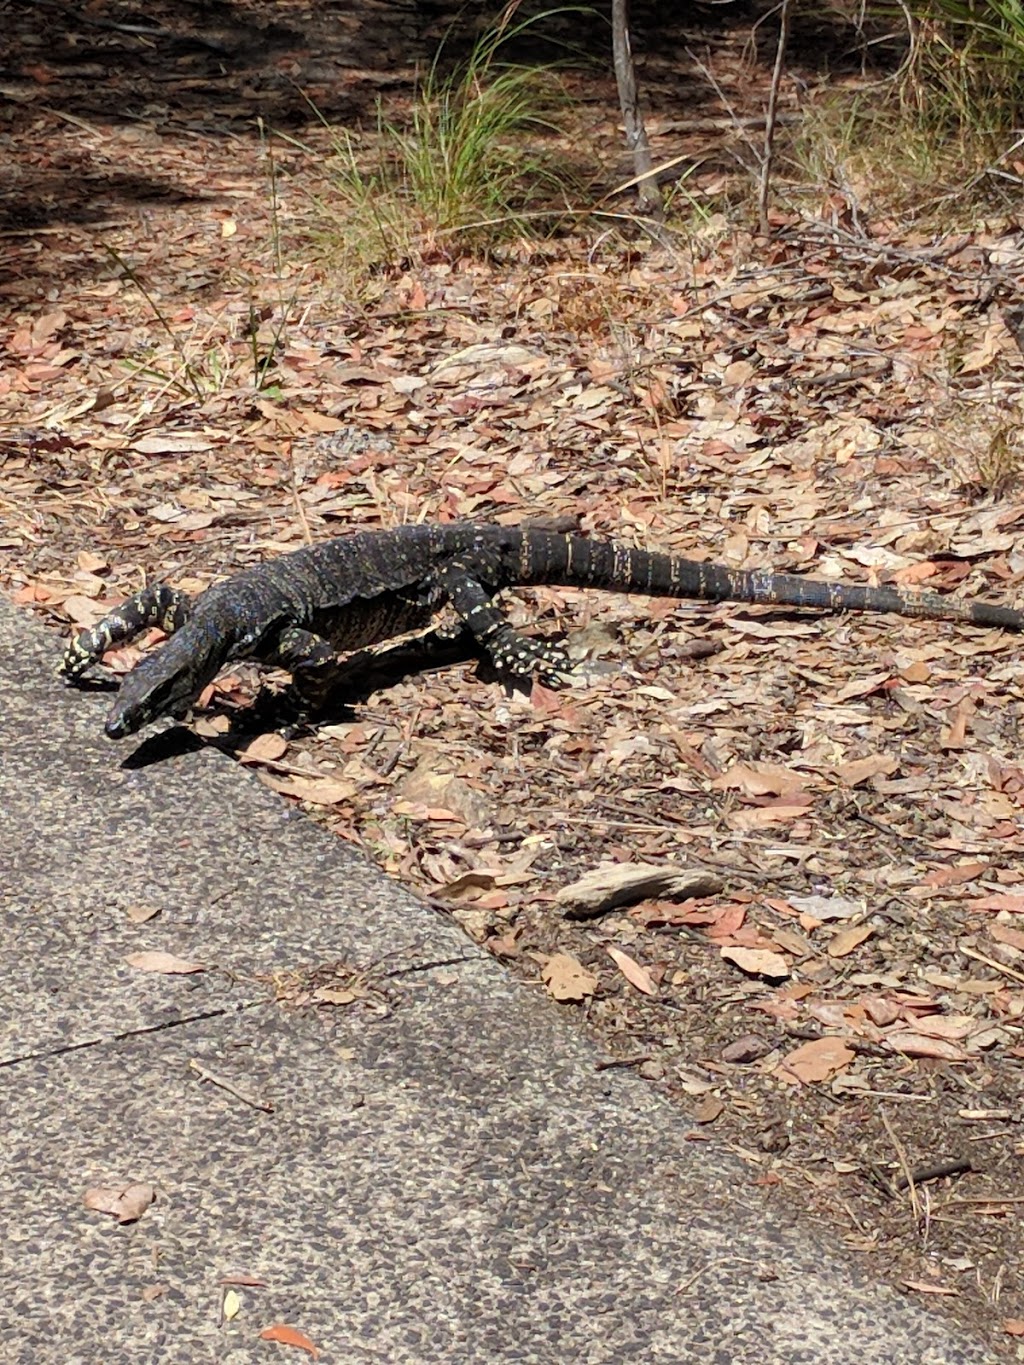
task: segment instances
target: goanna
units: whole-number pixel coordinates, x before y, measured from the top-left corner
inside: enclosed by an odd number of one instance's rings
[[[454,522],[363,532],[323,542],[246,569],[191,598],[164,584],[146,588],[70,643],[58,671],[73,683],[108,650],[157,625],[171,638],[126,675],[104,729],[110,739],[122,738],[164,715],[181,716],[228,662],[248,658],[291,671],[297,691],[311,698],[321,696],[339,665],[338,655],[426,628],[447,603],[498,670],[559,685],[572,669],[559,647],[517,633],[494,602],[498,592],[516,586],[553,585],[711,602],[735,602],[889,614],[999,627],[1014,631],[1024,630],[1024,613],[1002,606],[898,588],[845,585],[796,575],[735,569],[593,539],[530,528]]]

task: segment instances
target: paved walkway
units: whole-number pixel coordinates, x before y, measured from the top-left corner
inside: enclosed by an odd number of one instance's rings
[[[182,1365],[310,1359],[258,1336],[267,1325],[288,1323],[317,1346],[324,1365],[660,1362],[855,1365],[986,1362],[990,1354],[911,1302],[866,1280],[809,1231],[791,1224],[783,1198],[752,1184],[750,1172],[708,1143],[687,1141],[688,1120],[629,1073],[594,1070],[599,1054],[549,1002],[518,985],[454,929],[217,753],[193,750],[130,768],[135,740],[112,746],[100,736],[105,697],[68,693],[51,677],[60,641],[0,599],[0,1218],[0,1360],[6,1365]],[[300,1013],[275,1002],[272,978],[337,961],[372,971],[381,992],[353,1005]],[[131,1179],[156,1184],[160,1196],[137,1223],[123,1226],[82,1206],[86,1188]],[[207,964],[206,972],[171,977],[132,970],[125,955],[158,949]],[[237,1314],[224,1320],[224,1276],[260,1281],[236,1288]],[[138,925],[128,911],[155,906],[160,914]],[[235,1090],[202,1079],[194,1062]]]

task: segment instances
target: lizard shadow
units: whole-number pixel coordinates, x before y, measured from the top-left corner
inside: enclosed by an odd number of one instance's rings
[[[170,761],[188,754],[199,752],[208,746],[206,741],[182,724],[176,724],[143,739],[132,752],[120,764],[121,770],[132,771],[144,769],[158,763]]]
[[[380,650],[364,650],[350,656],[333,670],[327,686],[309,696],[293,685],[276,693],[264,687],[253,704],[230,711],[230,727],[226,733],[206,739],[183,725],[174,725],[142,740],[120,766],[125,770],[139,770],[212,747],[234,758],[256,736],[273,731],[283,732],[290,738],[313,731],[321,726],[350,722],[356,717],[353,708],[367,701],[375,692],[384,691],[413,676],[464,663],[476,663],[475,676],[482,682],[500,682],[511,689],[529,693],[530,682],[497,669],[490,657],[466,629],[455,633],[439,631]],[[116,690],[98,683],[96,690]]]
[[[500,682],[515,690],[530,692],[530,682],[497,669],[487,652],[466,629],[453,633],[439,631],[380,650],[364,650],[350,656],[333,671],[327,686],[307,695],[294,685],[275,694],[265,690],[253,705],[233,713],[231,730],[216,743],[223,749],[233,754],[256,735],[281,729],[291,736],[310,732],[321,726],[351,722],[355,717],[354,708],[368,701],[370,697],[414,676],[465,663],[475,663],[475,676],[482,682]]]
[[[293,685],[275,694],[265,689],[253,705],[233,713],[231,730],[221,746],[233,749],[266,730],[284,729],[294,734],[313,730],[320,726],[349,722],[355,717],[353,708],[368,701],[370,697],[414,676],[463,663],[475,662],[480,680],[492,681],[500,677],[486,653],[466,630],[450,635],[439,631],[380,650],[363,650],[350,656],[332,670],[327,682],[312,688]]]

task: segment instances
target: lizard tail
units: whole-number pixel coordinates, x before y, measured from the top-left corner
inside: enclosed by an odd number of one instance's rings
[[[532,532],[521,544],[521,582],[587,588],[709,602],[739,602],[759,605],[805,607],[836,613],[854,611],[974,624],[1024,632],[1024,612],[983,602],[891,586],[870,587],[760,570],[744,570],[577,536]]]

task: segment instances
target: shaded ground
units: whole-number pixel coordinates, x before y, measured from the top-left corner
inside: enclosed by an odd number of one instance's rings
[[[756,242],[725,215],[750,152],[730,115],[761,110],[768,71],[744,58],[747,29],[714,33],[707,58],[720,94],[669,39],[685,84],[672,111],[662,84],[652,125],[656,157],[707,157],[686,184],[710,215],[674,252],[655,253],[603,233],[511,247],[490,263],[455,257],[397,269],[344,296],[312,252],[325,167],[284,142],[275,150],[276,197],[252,119],[259,111],[323,149],[294,85],[339,114],[365,119],[382,91],[398,112],[443,17],[404,6],[363,7],[364,23],[259,5],[204,10],[202,34],[236,56],[181,42],[182,10],[148,8],[175,43],[55,22],[56,41],[10,11],[22,41],[4,79],[10,96],[2,296],[11,313],[0,356],[4,451],[0,488],[5,586],[56,624],[87,623],[153,573],[193,589],[254,560],[348,528],[432,517],[574,516],[586,529],[726,562],[1012,598],[1020,592],[1023,503],[1011,476],[993,497],[994,422],[1019,402],[1024,363],[1002,318],[997,287],[1020,271],[1020,240],[996,219],[943,238],[874,217],[853,186],[823,185],[789,201],[771,243]],[[834,620],[538,591],[520,615],[615,667],[584,690],[511,699],[463,669],[405,682],[308,738],[263,737],[248,756],[273,786],[432,898],[538,991],[552,954],[572,955],[595,980],[573,1005],[610,1050],[693,1114],[693,1140],[729,1144],[770,1197],[809,1213],[911,1293],[982,1327],[1009,1354],[1024,1307],[1017,1267],[1024,959],[1018,642],[1003,635],[878,618]],[[711,905],[644,904],[585,925],[566,922],[554,894],[600,860],[694,861],[718,869],[725,889]],[[566,75],[577,102],[563,142],[607,189],[626,174],[609,81],[590,71]],[[256,680],[245,673],[223,683],[199,732],[216,741]],[[254,369],[267,359],[271,388],[254,390]],[[110,5],[96,18],[139,19]]]

